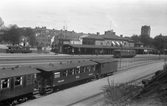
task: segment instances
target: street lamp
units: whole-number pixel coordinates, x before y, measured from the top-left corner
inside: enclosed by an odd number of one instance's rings
[[[123,45],[121,43],[120,48],[121,46],[120,58],[120,66],[121,68],[121,64],[122,56],[122,47]]]

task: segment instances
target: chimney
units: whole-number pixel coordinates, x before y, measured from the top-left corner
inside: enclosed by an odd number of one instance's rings
[[[122,33],[120,36],[121,37],[123,37]]]
[[[98,33],[97,31],[97,35],[100,35],[99,31]]]

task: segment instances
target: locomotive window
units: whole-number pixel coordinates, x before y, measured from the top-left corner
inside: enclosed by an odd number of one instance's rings
[[[5,79],[1,80],[1,89],[8,88],[9,88],[9,79]]]
[[[54,78],[59,78],[60,76],[60,72],[55,72],[54,74]]]
[[[32,82],[32,75],[27,75],[27,84],[31,84]]]
[[[22,84],[22,77],[15,77],[15,86],[23,85]]]

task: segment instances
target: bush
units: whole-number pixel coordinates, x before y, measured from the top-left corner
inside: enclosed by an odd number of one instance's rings
[[[117,83],[116,86],[112,80],[112,83],[109,83],[109,85],[103,87],[104,93],[104,95],[106,99],[105,103],[108,104],[110,104],[112,106],[120,106],[129,102],[137,95],[142,87],[140,86],[135,85],[137,84],[122,83],[118,85]]]
[[[164,63],[163,68],[165,71],[167,68],[167,63]]]

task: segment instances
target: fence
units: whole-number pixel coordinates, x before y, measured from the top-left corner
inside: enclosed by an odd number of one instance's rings
[[[118,69],[126,68],[133,67],[146,64],[150,64],[156,62],[162,61],[163,60],[155,59],[143,59],[141,60],[126,61],[119,61],[118,64]]]

